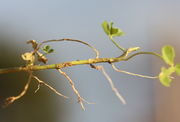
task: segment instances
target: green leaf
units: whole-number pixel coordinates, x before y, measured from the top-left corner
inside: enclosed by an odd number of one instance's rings
[[[48,50],[51,48],[49,45],[45,45],[43,49]]]
[[[49,45],[45,45],[43,48],[43,51],[46,53],[48,53],[48,51],[50,48],[50,46]]]
[[[113,36],[111,37],[116,36],[120,36],[124,35],[124,31],[123,33],[122,30],[118,28],[114,28],[113,25],[115,23],[111,22],[110,23],[110,36]]]
[[[167,87],[169,87],[171,82],[172,82],[172,80],[170,76],[174,71],[175,73],[175,68],[173,67],[171,67],[167,69],[163,67],[162,66],[161,71],[159,75],[159,79],[162,85],[163,85]]]
[[[47,53],[49,52],[45,49],[42,50],[46,53]]]
[[[109,25],[107,21],[105,21],[102,23],[102,27],[105,33],[109,36],[110,32],[110,30]]]
[[[113,26],[113,22],[107,23],[109,22],[105,21],[102,23],[102,26],[104,30],[104,31],[108,36],[112,38],[112,37],[117,36],[123,36],[124,35],[124,31],[123,33],[122,30],[118,28],[114,28]]]
[[[43,48],[43,50],[46,54],[54,52],[54,49],[50,49],[52,48],[48,45],[45,45]]]
[[[166,45],[168,46],[164,46],[162,49],[162,56],[165,62],[169,65],[173,66],[174,65],[174,61],[175,53],[174,48],[172,46]]]
[[[175,70],[178,76],[179,75],[180,77],[180,63],[178,64],[176,64],[175,69]]]
[[[111,31],[111,36],[123,36],[124,34],[124,32],[121,32],[123,31],[118,28],[112,28]]]
[[[124,31],[123,33],[122,30],[118,28],[114,28],[113,25],[115,23],[111,22],[110,23],[110,36],[113,36],[111,37],[116,36],[123,36],[124,35]]]
[[[50,53],[54,52],[54,49],[50,49],[49,51],[48,49],[48,53]]]

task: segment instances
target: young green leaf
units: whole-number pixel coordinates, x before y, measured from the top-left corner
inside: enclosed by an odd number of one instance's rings
[[[102,27],[105,33],[109,36],[110,32],[110,28],[108,23],[109,22],[105,21],[102,23]]]
[[[112,28],[111,31],[111,36],[123,36],[124,34],[125,33],[121,31],[123,30],[116,28]]]
[[[168,46],[164,46],[162,49],[162,56],[165,62],[169,65],[173,66],[174,65],[174,61],[175,53],[174,48],[172,46],[166,45]]]
[[[50,49],[49,51],[48,49],[48,53],[50,53],[54,52],[54,49]]]
[[[161,69],[161,73],[159,75],[159,79],[162,85],[167,86],[165,87],[169,87],[172,80],[170,76],[174,71],[175,73],[175,68],[173,67],[171,67],[167,69],[163,67]]]
[[[48,45],[45,45],[43,48],[43,50],[46,54],[54,52],[54,49],[50,49],[52,48]]]
[[[113,22],[110,22],[110,24],[106,21],[105,20],[102,24],[102,26],[104,30],[104,31],[108,36],[112,38],[112,37],[117,36],[123,36],[124,35],[124,31],[123,33],[122,30],[118,28],[114,28],[113,26]]]
[[[49,50],[51,47],[49,45],[45,45],[44,48],[45,50]]]
[[[113,22],[111,22],[110,25],[110,36],[113,36],[111,37],[116,36],[123,36],[124,35],[124,31],[123,33],[122,30],[118,28],[114,28],[113,26]]]
[[[45,45],[43,48],[43,51],[46,53],[48,53],[48,51],[50,48],[50,46],[49,45]]]
[[[180,63],[178,64],[176,64],[175,69],[176,73],[180,76]]]

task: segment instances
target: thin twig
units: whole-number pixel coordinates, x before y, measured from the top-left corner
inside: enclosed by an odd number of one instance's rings
[[[80,104],[82,109],[85,110],[85,108],[83,102],[83,101],[86,102],[81,96],[78,91],[75,87],[74,83],[70,77],[64,72],[60,69],[57,69],[59,73],[63,75],[65,78],[66,76],[66,78],[69,82],[74,92],[77,96],[78,98],[77,97],[78,101],[79,105]]]
[[[87,43],[83,41],[74,39],[64,38],[65,39],[52,40],[48,40],[44,41],[41,43],[39,45],[36,49],[35,51],[38,51],[41,46],[45,43],[53,42],[57,42],[60,41],[58,42],[63,41],[71,41],[81,43],[88,46],[89,47],[95,52],[96,56],[96,58],[99,58],[99,51],[94,47]]]
[[[139,52],[135,53],[132,55],[124,59],[124,61],[127,61],[135,56],[145,54],[149,55],[153,55],[163,60],[162,56],[160,54],[153,52]]]
[[[106,72],[103,66],[100,66],[90,65],[91,67],[96,69],[100,71],[101,71],[108,81],[110,85],[112,90],[113,90],[115,94],[123,104],[126,104],[126,102],[122,95],[120,93],[115,86],[112,80],[108,74]]]
[[[154,79],[158,78],[158,76],[150,76],[138,74],[133,73],[122,70],[118,69],[112,62],[111,64],[112,68],[116,71],[119,72],[131,75],[145,78]]]
[[[64,95],[59,92],[54,88],[43,81],[38,78],[37,76],[33,76],[33,78],[35,78],[39,84],[38,83],[38,87],[35,91],[35,93],[39,90],[40,86],[41,85],[45,85],[46,86],[55,93],[60,96],[61,96],[65,98],[69,98],[68,97]]]
[[[112,37],[108,38],[115,44],[117,48],[118,48],[122,51],[125,52],[125,49],[119,45],[116,41],[114,41]]]

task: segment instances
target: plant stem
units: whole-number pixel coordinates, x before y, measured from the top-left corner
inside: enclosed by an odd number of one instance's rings
[[[93,58],[95,59],[79,60],[72,61],[59,63],[58,64],[42,65],[36,65],[28,66],[20,67],[16,67],[10,68],[0,69],[0,74],[11,73],[11,72],[15,72],[30,71],[28,70],[33,71],[39,70],[52,69],[58,69],[72,66],[86,64],[102,63],[109,62],[109,63],[116,62],[117,62],[123,59],[119,58]]]
[[[118,44],[118,43],[114,41],[112,37],[110,36],[109,38],[116,46],[117,47],[122,51],[125,52],[125,49]]]
[[[156,56],[161,59],[163,60],[162,56],[154,52],[140,52],[136,53],[124,59],[124,61],[126,61],[134,57],[135,56],[143,54],[152,55]]]
[[[134,57],[135,56],[143,54],[153,55],[158,57],[162,59],[162,55],[161,57],[159,54],[152,52],[139,52],[132,55],[128,57],[126,56],[127,52],[124,52],[121,56],[117,57],[105,58],[96,58],[84,60],[77,60],[66,62],[58,63],[58,64],[42,65],[36,65],[20,67],[16,67],[10,68],[0,69],[0,74],[4,74],[13,72],[17,72],[32,71],[42,70],[51,69],[59,69],[67,67],[69,67],[77,65],[89,64],[104,63],[113,63],[122,61],[126,61]]]

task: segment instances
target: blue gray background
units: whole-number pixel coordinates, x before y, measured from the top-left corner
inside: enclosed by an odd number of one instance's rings
[[[91,44],[97,48],[100,51],[101,57],[106,57],[119,56],[120,52],[108,39],[101,28],[101,24],[104,20],[113,21],[115,26],[120,27],[125,33],[125,37],[116,38],[117,41],[126,48],[136,46],[140,47],[146,51],[155,51],[160,53],[160,48],[165,44],[171,44],[177,49],[180,43],[179,41],[180,21],[180,0],[93,0],[5,0],[0,0],[0,33],[4,36],[10,37],[8,41],[0,41],[0,45],[8,45],[10,48],[16,46],[20,48],[15,49],[20,52],[18,59],[21,60],[20,54],[21,54],[26,50],[30,50],[30,46],[26,45],[26,41],[32,39],[40,41],[52,39],[68,38],[79,39]],[[59,113],[60,109],[56,109],[53,111],[55,118],[54,122],[64,121],[69,122],[165,122],[169,119],[164,120],[162,119],[165,115],[160,116],[162,110],[160,106],[165,101],[161,101],[161,97],[164,95],[163,99],[167,99],[166,96],[158,89],[169,90],[161,86],[158,80],[147,79],[130,76],[113,71],[111,67],[108,64],[104,66],[119,90],[125,98],[127,102],[127,105],[122,105],[112,91],[107,81],[101,73],[86,66],[79,66],[67,68],[65,70],[71,77],[74,81],[79,91],[85,99],[97,103],[92,105],[86,105],[86,112],[82,111],[80,107],[77,103],[76,98],[65,78],[54,71],[47,71],[51,84],[55,83],[58,90],[71,97],[70,101],[55,95],[52,100],[56,101],[56,107],[61,106],[65,106],[64,112]],[[92,58],[94,55],[91,50],[77,43],[62,42],[57,44],[52,43],[52,45],[55,49],[55,53],[50,56],[50,63],[55,63],[72,60]],[[117,64],[121,69],[141,74],[156,75],[160,72],[160,65],[164,65],[159,60],[152,56],[138,56],[130,61]],[[4,55],[7,53],[2,51],[0,55]],[[39,107],[33,110],[40,109],[44,106],[38,106]],[[41,121],[41,119],[34,119],[34,121]],[[65,115],[63,119],[59,114]],[[53,93],[46,92],[51,96]],[[19,120],[24,121],[26,120],[20,118]],[[32,94],[31,99],[35,99]],[[23,113],[19,112],[20,116]],[[57,102],[60,100],[64,102]]]

